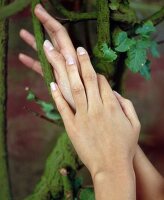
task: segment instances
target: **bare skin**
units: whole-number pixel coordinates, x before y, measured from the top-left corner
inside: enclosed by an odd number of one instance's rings
[[[97,123],[105,123],[105,117],[106,118],[110,119],[111,107],[111,102],[114,102],[114,109],[118,115],[115,120],[116,124],[118,119],[128,119],[127,126],[131,125],[133,127],[135,122],[138,131],[126,136],[134,139],[129,140],[129,138],[124,141],[118,141],[125,146],[121,146],[124,150],[124,154],[118,152],[118,160],[115,161],[121,169],[119,181],[121,177],[124,184],[128,180],[127,186],[130,185],[135,185],[134,175],[131,163],[134,156],[134,166],[137,182],[137,195],[138,199],[162,199],[163,191],[163,179],[150,163],[145,156],[140,148],[136,147],[140,124],[134,109],[130,101],[121,97],[118,93],[113,93],[110,87],[103,76],[98,75],[98,79],[89,60],[88,56],[86,60],[87,64],[83,69],[80,58],[77,54],[73,46],[68,34],[61,24],[50,16],[39,4],[35,10],[35,14],[42,23],[49,34],[55,48],[51,51],[47,51],[45,42],[44,49],[47,57],[50,63],[52,64],[59,88],[60,90],[53,91],[53,95],[59,94],[59,99],[62,98],[62,100],[69,110],[69,104],[77,113],[71,113],[73,125],[77,120],[77,127],[74,128],[86,132],[88,128],[94,132],[98,131],[98,133],[91,135],[92,139],[90,145],[94,142],[92,137],[96,135],[95,142],[100,142],[100,137],[97,137],[99,132],[103,133],[105,138],[109,135],[111,136],[112,127],[106,127],[106,125],[110,123],[103,124],[106,130],[110,130],[110,134],[102,130],[94,130],[94,127],[97,127]],[[94,184],[97,191],[97,199],[106,199],[102,197],[100,185],[104,184],[103,188],[105,189],[105,182],[110,183],[107,177],[111,178],[111,174],[108,169],[113,171],[113,176],[116,176],[115,172],[111,169],[112,153],[111,149],[107,148],[97,154],[98,158],[90,159],[96,153],[92,153],[87,157],[80,153],[84,151],[79,150],[79,138],[75,141],[75,130],[70,130],[70,134],[69,133],[69,127],[67,131],[81,159],[90,171],[93,178]],[[75,102],[76,96],[81,96],[73,94],[77,92],[77,88],[72,90],[72,82],[69,74],[74,73],[76,68],[76,74],[78,78],[74,84],[80,83],[80,87],[87,88],[86,93],[81,89],[83,94],[80,100],[83,100],[83,104],[79,104],[78,108]],[[20,54],[19,58],[27,67],[31,68],[38,73],[42,75],[41,67],[39,61],[33,59],[24,54]],[[27,30],[21,30],[20,35],[28,44],[36,50],[35,38]],[[90,121],[95,126],[91,127],[82,127],[82,121],[88,119],[93,120],[90,116],[100,114],[100,109],[104,122]],[[75,61],[76,66],[70,68],[64,61],[71,57],[73,61]],[[113,144],[116,138],[111,138],[107,141],[101,141],[102,143],[107,142],[107,146]],[[126,190],[131,190],[131,199],[134,198],[135,189],[129,186]],[[100,158],[105,161],[105,168],[94,163],[96,159],[99,165],[101,163]],[[106,108],[102,111],[105,101],[107,106],[109,102],[108,113],[105,112]],[[102,91],[105,91],[104,94],[109,97],[104,100],[103,99]],[[80,119],[81,112],[84,112],[85,119]],[[77,74],[81,66],[82,72],[81,77]],[[92,103],[95,99],[95,93],[98,101],[95,105]],[[114,189],[117,184],[120,185],[116,179],[116,183],[113,183]],[[83,85],[80,77],[85,80]],[[119,149],[120,147],[115,146],[114,149]],[[81,138],[84,142],[87,138]],[[118,199],[116,196],[111,199]],[[117,174],[120,170],[118,166]],[[116,126],[121,126],[121,124],[117,124]],[[86,147],[81,147],[82,149],[86,149]],[[59,105],[59,110],[63,110],[60,107]],[[129,146],[128,147],[127,141],[129,141]],[[95,143],[93,146],[100,144]],[[109,94],[105,94],[107,90]],[[122,123],[126,127],[123,120]],[[96,152],[94,148],[92,152]],[[126,169],[130,169],[128,173]],[[102,176],[94,176],[98,174]],[[94,177],[98,177],[95,181]],[[85,56],[89,55],[86,52]],[[123,165],[125,170],[122,170]],[[127,192],[123,191],[121,192],[125,193]],[[78,137],[83,134],[81,133]],[[109,149],[110,151],[110,157],[109,154]],[[152,194],[150,191],[151,187]],[[89,147],[89,151],[91,151]]]

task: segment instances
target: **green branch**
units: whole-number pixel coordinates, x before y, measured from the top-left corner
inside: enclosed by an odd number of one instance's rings
[[[70,21],[74,21],[89,20],[95,20],[97,19],[97,15],[96,12],[84,13],[75,13],[77,12],[67,10],[66,8],[59,3],[58,2],[57,0],[53,1],[55,0],[50,0],[51,3],[54,8],[58,11]]]
[[[8,21],[6,20],[0,20],[0,199],[5,200],[10,200],[11,198],[11,193],[9,179],[8,161],[7,152],[7,141],[6,137],[7,131],[6,132],[7,121],[6,116],[7,108],[6,110],[7,102],[7,55],[8,27]],[[7,4],[9,2],[6,0],[0,0],[0,7],[1,7]]]
[[[72,11],[67,10],[67,9],[58,2],[53,0],[50,0],[50,1],[52,5],[55,9],[56,10],[65,17],[66,17],[68,21],[73,22],[89,20],[97,20],[97,12],[83,12],[79,13]],[[135,13],[129,12],[125,12],[125,8],[119,8],[121,9],[117,11],[113,11],[110,16],[113,21],[119,21],[129,23],[135,22],[134,17],[134,15],[132,19],[132,15]]]
[[[36,4],[41,3],[41,0],[32,0],[32,16],[34,32],[37,46],[39,60],[40,60],[44,77],[44,79],[48,88],[48,89],[50,93],[50,83],[54,81],[54,78],[52,68],[48,61],[46,57],[43,49],[44,37],[44,30],[41,24],[37,18],[34,13],[34,11]]]
[[[9,17],[17,13],[18,12],[22,11],[23,9],[29,5],[32,0],[15,0],[14,2],[10,3],[10,4],[0,8],[0,20],[4,19],[5,18]]]
[[[153,22],[154,26],[159,24],[160,23],[164,20],[164,7],[162,7],[162,8],[151,16],[144,20],[144,22],[150,20]]]

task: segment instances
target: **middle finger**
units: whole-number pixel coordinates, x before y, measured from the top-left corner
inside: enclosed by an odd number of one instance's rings
[[[76,52],[73,45],[71,40],[64,26],[61,25],[58,21],[48,14],[46,10],[40,5],[42,4],[37,4],[35,10],[35,14],[37,17],[41,22],[50,35],[50,36],[52,40],[53,41],[55,37],[55,41],[56,40],[59,47],[60,51],[65,58],[66,59],[68,55],[71,55],[75,60],[78,66],[78,61],[77,57]]]

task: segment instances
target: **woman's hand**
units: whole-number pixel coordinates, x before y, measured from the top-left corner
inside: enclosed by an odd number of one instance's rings
[[[139,121],[135,119],[131,122],[124,113],[118,101],[104,76],[100,75],[97,76],[91,63],[86,50],[80,47],[77,51],[78,53],[78,58],[82,74],[82,80],[81,80],[76,62],[72,56],[67,55],[66,64],[66,68],[74,101],[75,102],[76,112],[73,112],[67,102],[66,102],[56,84],[52,83],[51,85],[53,98],[62,117],[68,134],[80,158],[90,171],[93,176],[99,172],[111,169],[114,163],[118,163],[118,166],[124,163],[131,163],[135,153],[140,129]],[[50,46],[45,49],[48,60],[52,62],[49,58],[53,58],[53,51]]]
[[[60,89],[62,94],[69,104],[75,109],[77,109],[77,102],[75,105],[73,96],[71,95],[76,92],[70,88],[70,81],[67,75],[68,70],[65,65],[65,59],[71,58],[76,64],[77,70],[79,67],[79,62],[77,57],[76,52],[68,35],[65,29],[59,22],[54,19],[45,11],[41,5],[37,5],[35,9],[35,13],[38,18],[43,24],[45,28],[49,34],[53,43],[52,47],[48,40],[44,44],[44,49],[47,57],[49,61],[52,65],[57,79],[57,83]],[[121,108],[105,78],[100,75],[98,77],[98,81],[94,70],[91,66],[87,52],[83,55],[79,56],[79,59],[83,57],[87,57],[86,61],[92,70],[91,78],[89,74],[88,76],[87,67],[86,70],[85,76],[83,76],[84,82],[88,81],[88,83],[92,84],[92,88],[88,89],[86,94],[83,95],[85,99],[85,107],[87,107],[86,112],[89,107],[90,103],[94,107],[95,111],[90,109],[88,110],[89,112],[84,120],[88,120],[87,117],[94,115],[94,112],[98,113],[104,109],[103,116],[103,123],[109,119],[111,115],[115,116],[110,111],[110,106],[108,109],[104,108],[100,95],[104,93],[112,99],[105,100],[112,105],[113,110],[113,102],[117,107],[117,112],[119,114],[118,107],[121,111]],[[34,60],[26,55],[21,54],[19,57],[22,62],[27,66],[32,68],[39,73],[42,74],[41,67],[39,61]],[[36,46],[35,39],[30,33],[24,30],[21,30],[20,34],[23,39],[31,46],[36,50]],[[137,117],[131,122],[127,120],[127,118],[123,112],[120,113],[124,117],[123,120],[120,120],[120,123],[125,120],[127,121],[125,122],[131,124],[131,130],[133,126],[139,131],[139,122]],[[125,139],[124,147],[131,141]],[[139,134],[131,135],[131,137],[137,138]],[[104,87],[106,91],[100,92],[101,87]],[[89,102],[89,96],[93,96],[92,97]],[[75,116],[78,116],[78,109],[77,112]],[[122,149],[126,150],[126,146]],[[111,116],[112,120],[115,119]],[[78,75],[79,79],[80,79],[79,73]],[[88,79],[92,79],[89,82]],[[81,85],[82,83],[81,79],[80,81]],[[114,114],[115,112],[115,106],[114,108]],[[102,123],[101,120],[100,118],[100,123]],[[84,68],[81,66],[82,70]],[[82,86],[84,90],[84,86],[82,85]],[[98,123],[95,121],[96,125]],[[75,80],[73,76],[73,80]],[[76,125],[79,126],[79,124]]]

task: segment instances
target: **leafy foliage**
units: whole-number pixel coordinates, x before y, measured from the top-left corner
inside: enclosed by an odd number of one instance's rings
[[[137,34],[141,35],[142,37],[149,38],[150,34],[156,31],[156,30],[152,22],[153,21],[149,21],[145,22],[142,26],[137,28],[135,32]]]
[[[85,188],[87,189],[82,189],[80,193],[79,198],[81,200],[95,200],[95,197],[94,192],[92,188]]]
[[[131,69],[131,71],[135,73],[140,71],[141,68],[145,65],[147,57],[146,54],[146,49],[141,47],[143,46],[139,44],[143,43],[141,42],[143,41],[137,41],[130,49],[127,53],[126,65]]]
[[[117,59],[117,55],[115,51],[114,51],[109,47],[108,46],[106,43],[103,43],[102,46],[102,50],[104,55],[104,59],[110,62],[112,62]]]
[[[121,32],[117,35],[116,36],[115,43],[117,47],[114,49],[119,52],[124,52],[128,51],[131,47],[131,46],[135,44],[135,40],[133,39],[129,39],[126,32],[123,31]]]
[[[146,60],[146,62],[142,67],[140,70],[140,74],[146,78],[148,81],[151,77],[150,74],[151,70],[150,65],[150,61],[148,60]]]
[[[109,6],[111,10],[118,10],[119,6],[119,3],[121,3],[117,0],[110,0]]]
[[[136,36],[132,38],[129,38],[127,32],[123,31],[121,31],[117,32],[114,38],[114,43],[115,49],[113,50],[105,43],[102,44],[102,48],[104,59],[110,62],[111,62],[115,61],[118,57],[119,53],[127,52],[127,57],[125,63],[130,70],[134,73],[140,72],[139,73],[147,80],[151,78],[150,61],[148,61],[147,57],[147,53],[150,48],[151,55],[155,57],[159,57],[159,53],[157,47],[157,43],[153,40],[151,38],[151,34],[156,31],[155,27],[151,21],[147,21],[136,29],[135,32]],[[115,1],[111,2],[115,4]]]

